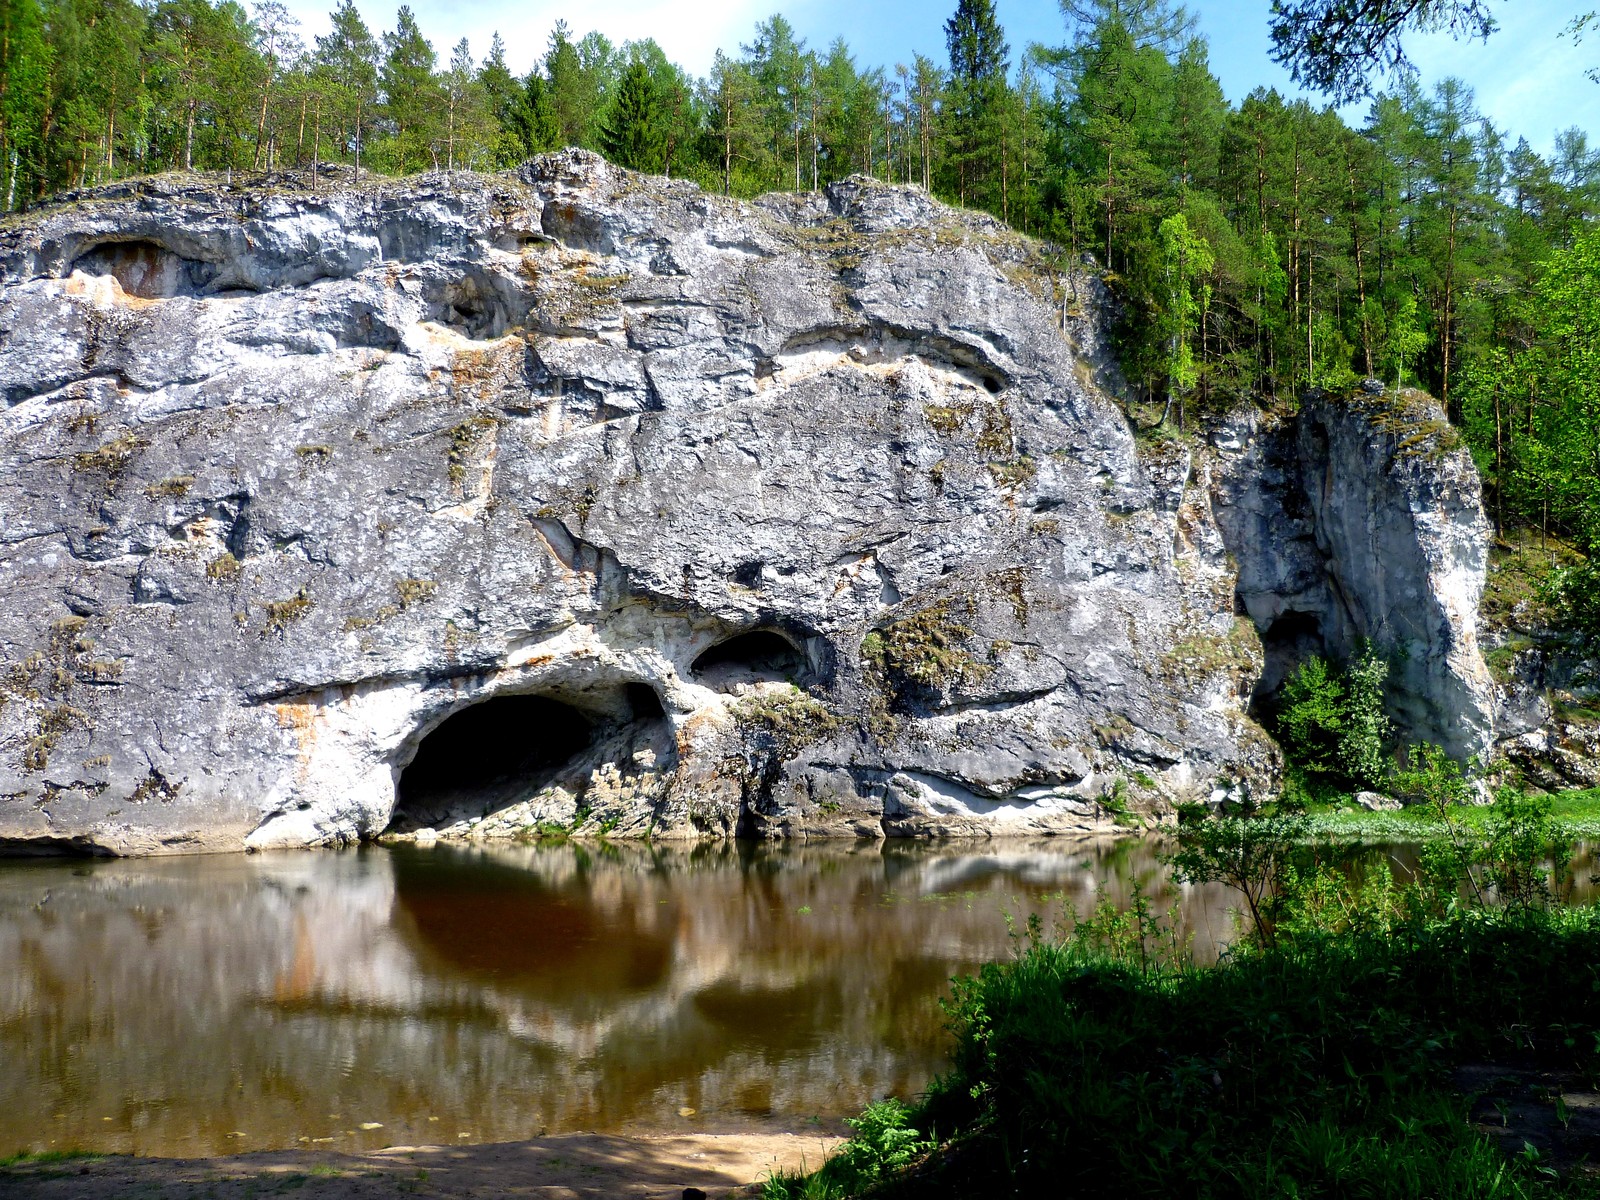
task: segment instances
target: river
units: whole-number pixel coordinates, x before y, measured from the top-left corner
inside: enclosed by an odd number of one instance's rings
[[[1010,922],[1088,911],[1099,891],[1124,904],[1136,883],[1168,909],[1203,959],[1234,936],[1233,899],[1222,888],[1173,885],[1150,839],[1022,844],[827,843],[693,847],[555,844],[316,851],[130,860],[17,860],[0,863],[0,1152],[61,1149],[190,1156],[309,1145],[368,1150],[392,1144],[510,1141],[547,1133],[840,1128],[840,1118],[885,1095],[914,1096],[942,1067],[948,1044],[940,1002],[951,977],[1012,952]]]

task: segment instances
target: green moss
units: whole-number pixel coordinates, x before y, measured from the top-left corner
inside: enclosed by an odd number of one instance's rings
[[[993,668],[975,658],[964,646],[974,635],[974,631],[953,618],[951,601],[945,601],[867,633],[861,645],[861,658],[866,673],[898,708],[912,707],[944,690],[981,677]]]
[[[1013,452],[1013,433],[1009,414],[1002,402],[997,402],[985,411],[983,425],[976,443],[976,450],[986,458],[1009,458]]]
[[[972,405],[960,405],[948,406],[929,404],[923,407],[923,413],[930,427],[938,434],[945,437],[952,437],[961,431],[967,422],[976,412]]]
[[[1131,722],[1120,713],[1114,713],[1109,715],[1105,723],[1092,725],[1092,731],[1100,745],[1105,748],[1110,748],[1132,733],[1134,728]]]
[[[765,740],[781,759],[791,758],[807,745],[831,736],[844,723],[828,706],[795,686],[781,694],[766,691],[742,700],[730,707],[730,712],[746,730]]]
[[[93,683],[111,683],[121,678],[124,668],[122,662],[115,660],[101,660],[82,664],[79,669],[81,677]]]
[[[38,731],[25,745],[22,756],[22,766],[25,771],[38,772],[45,770],[48,765],[50,755],[63,735],[74,728],[92,728],[92,722],[86,712],[68,705],[62,704],[47,709],[39,716]]]
[[[1420,457],[1434,463],[1466,446],[1460,432],[1445,420],[1428,394],[1412,389],[1386,390],[1378,396],[1356,391],[1349,400],[1351,407],[1365,416],[1374,426],[1396,439],[1396,457]]]
[[[1254,671],[1261,658],[1259,636],[1249,618],[1235,617],[1229,632],[1226,636],[1205,632],[1190,634],[1174,644],[1163,657],[1162,669],[1168,676],[1190,680],[1197,680],[1220,672],[1237,671]]]
[[[91,451],[75,455],[73,459],[74,469],[81,473],[103,475],[108,482],[113,482],[123,475],[138,451],[148,446],[149,442],[129,431]]]
[[[284,635],[289,626],[303,619],[315,605],[306,587],[302,588],[286,600],[267,602],[265,606],[267,617],[262,636],[273,634]]]
[[[449,444],[447,452],[447,474],[452,485],[460,487],[465,480],[467,463],[485,437],[498,425],[497,419],[491,416],[478,416],[451,428],[448,434]]]
[[[1029,456],[1020,456],[1012,460],[988,463],[987,468],[997,485],[1003,488],[1018,488],[1026,485],[1036,477],[1038,467]]]
[[[234,581],[240,574],[242,567],[238,559],[229,551],[225,551],[220,555],[209,562],[206,568],[206,578],[212,582],[221,584]]]
[[[614,275],[602,275],[586,270],[575,274],[572,279],[578,286],[596,291],[608,293],[618,290],[629,281],[630,276],[625,273]]]
[[[176,799],[182,784],[170,782],[152,767],[129,796],[130,802],[136,804],[146,803],[153,799],[167,804]]]
[[[435,580],[428,579],[407,578],[399,581],[396,586],[402,609],[407,609],[423,602],[432,596],[436,591],[438,586]]]
[[[145,490],[146,496],[152,500],[164,498],[183,498],[189,493],[195,481],[193,476],[182,475],[172,477],[148,486]]]

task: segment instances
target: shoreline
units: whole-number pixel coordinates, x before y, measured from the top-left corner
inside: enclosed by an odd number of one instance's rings
[[[237,1200],[282,1194],[338,1200],[376,1200],[401,1194],[420,1197],[536,1197],[565,1200],[612,1197],[634,1200],[676,1200],[692,1187],[714,1197],[758,1195],[760,1182],[774,1171],[815,1170],[843,1139],[819,1133],[731,1133],[629,1136],[571,1132],[515,1142],[460,1146],[397,1146],[361,1153],[293,1149],[201,1158],[136,1157],[125,1155],[42,1156],[0,1168],[0,1190],[11,1200],[98,1200],[153,1193],[171,1199]]]

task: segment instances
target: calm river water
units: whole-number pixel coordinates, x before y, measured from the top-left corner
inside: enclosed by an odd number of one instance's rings
[[[951,977],[1011,951],[1006,917],[1089,910],[1098,889],[1123,902],[1136,881],[1178,915],[1202,956],[1233,936],[1232,901],[1222,889],[1173,886],[1148,840],[937,847],[916,844],[703,847],[692,850],[574,845],[360,850],[105,861],[0,862],[0,1152],[70,1147],[137,1154],[203,1155],[311,1144],[370,1149],[390,1144],[503,1141],[556,1132],[828,1127],[888,1093],[911,1097],[942,1067],[948,1043],[939,1002]]]

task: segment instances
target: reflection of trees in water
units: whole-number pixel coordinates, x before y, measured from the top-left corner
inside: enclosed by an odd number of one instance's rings
[[[941,1063],[945,1042],[937,1001],[950,975],[1011,951],[1002,914],[1088,912],[1098,889],[1125,905],[1137,880],[1159,907],[1174,905],[1201,953],[1234,931],[1225,892],[1171,885],[1149,840],[941,846],[854,843],[668,847],[574,845],[274,854],[247,857],[9,866],[0,871],[0,960],[16,967],[0,974],[0,1143],[196,1153],[288,1144],[381,1120],[371,1143],[526,1137],[543,1129],[671,1124],[685,1104],[714,1124],[771,1114],[784,1121],[848,1113],[883,1093],[915,1091]]]

